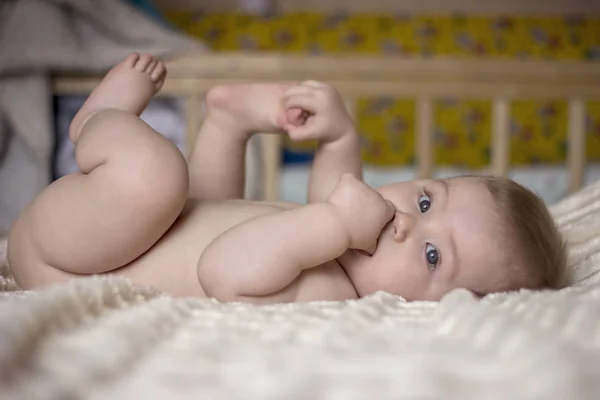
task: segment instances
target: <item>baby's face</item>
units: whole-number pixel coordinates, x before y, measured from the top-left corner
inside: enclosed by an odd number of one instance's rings
[[[494,213],[492,197],[485,185],[472,178],[455,178],[447,180],[431,180],[404,182],[385,186],[377,189],[383,197],[393,202],[397,209],[395,218],[382,230],[375,253],[370,257],[359,252],[349,251],[340,260],[361,297],[381,290],[401,296],[408,300],[437,300],[454,288],[466,288],[478,293],[486,293],[505,278],[507,265],[502,253],[502,239],[498,220]]]

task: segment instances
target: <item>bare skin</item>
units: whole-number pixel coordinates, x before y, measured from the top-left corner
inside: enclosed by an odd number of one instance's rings
[[[474,181],[457,179],[452,182],[424,181],[401,183],[374,190],[361,181],[361,165],[358,136],[338,94],[330,86],[317,82],[218,86],[208,94],[208,114],[188,166],[180,152],[168,141],[138,118],[141,112],[162,85],[166,72],[163,64],[151,56],[134,54],[113,69],[97,87],[72,122],[70,136],[75,144],[80,173],[68,175],[53,183],[27,208],[14,225],[9,241],[8,257],[15,278],[21,287],[31,289],[91,274],[113,273],[158,288],[176,296],[211,296],[223,301],[245,301],[257,303],[354,299],[382,289],[412,299],[437,299],[454,287],[472,287],[485,292],[487,280],[501,279],[502,268],[493,268],[504,261],[499,248],[476,242],[495,243],[495,226],[489,193]],[[254,132],[287,133],[293,140],[320,140],[309,184],[309,205],[242,201],[244,178],[243,158],[247,141]]]

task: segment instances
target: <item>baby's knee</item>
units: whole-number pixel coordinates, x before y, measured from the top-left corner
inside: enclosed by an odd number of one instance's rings
[[[137,187],[138,195],[148,198],[154,198],[159,197],[183,204],[188,197],[189,181],[189,175],[187,163],[182,153],[170,142],[165,138],[159,138],[165,143],[150,143],[132,154],[124,163],[124,175],[131,186]]]
[[[183,155],[173,143],[136,116],[119,110],[104,109],[90,116],[80,137],[76,150],[76,161],[84,173],[93,172],[99,174],[98,179],[102,179],[110,190],[143,200],[166,210],[183,207],[188,194],[189,180],[187,163]],[[93,170],[101,166],[103,172]]]
[[[119,169],[120,180],[129,188],[140,191],[137,195],[152,198],[159,197],[165,199],[171,198],[176,200],[186,199],[189,185],[188,166],[183,154],[171,141],[156,131],[136,116],[117,110],[113,110],[92,116],[88,122],[89,126],[96,125],[100,133],[97,140],[103,140],[106,145],[110,147],[109,162]]]

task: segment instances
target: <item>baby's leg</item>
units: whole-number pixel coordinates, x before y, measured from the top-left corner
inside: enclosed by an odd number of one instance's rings
[[[138,116],[150,99],[161,87],[165,74],[164,64],[148,55],[140,57],[136,53],[111,70],[90,96],[73,120],[70,135],[76,146],[76,159],[81,171],[61,178],[45,189],[25,211],[16,223],[9,242],[9,257],[13,260],[23,259],[18,254],[28,247],[36,252],[36,260],[62,271],[79,274],[103,273],[118,268],[134,260],[151,247],[166,231],[179,215],[186,201],[189,182],[187,168],[183,155],[165,138],[145,124]],[[24,286],[37,286],[36,271],[25,265],[16,265],[15,276],[22,281]]]
[[[291,110],[286,113],[282,105],[284,92],[294,84],[285,83],[283,84],[247,84],[218,86],[210,90],[207,97],[207,117],[201,129],[189,162],[190,184],[190,196],[199,199],[234,199],[243,197],[245,177],[245,157],[248,140],[254,133],[280,133],[287,118],[292,124],[300,120],[301,110]]]

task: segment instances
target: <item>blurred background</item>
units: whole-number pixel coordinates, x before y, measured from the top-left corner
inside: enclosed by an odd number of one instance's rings
[[[600,62],[600,0],[505,0],[501,2],[490,0],[324,0],[318,1],[266,0],[122,0],[139,13],[167,31],[181,34],[215,51],[234,51],[321,54],[391,54],[407,57],[564,60]],[[519,100],[510,103],[510,149],[511,177],[536,191],[549,203],[554,203],[567,194],[568,172],[565,167],[567,144],[567,99]],[[359,98],[356,118],[362,140],[362,153],[366,168],[365,180],[372,185],[415,178],[415,98]],[[489,166],[490,160],[492,102],[485,98],[463,99],[446,98],[436,100],[434,107],[435,149],[434,153],[438,176],[445,176],[477,170]],[[54,96],[52,110],[55,139],[51,158],[53,179],[76,170],[73,149],[67,138],[68,126],[86,96]],[[306,184],[314,143],[294,144],[286,140],[281,156],[285,166],[281,176],[280,197],[285,200],[305,202]],[[156,98],[141,117],[185,151],[185,121],[183,103],[176,98]],[[600,178],[600,100],[586,102],[586,183]],[[94,5],[114,3],[100,0]],[[136,31],[136,25],[129,25],[130,31]]]
[[[205,42],[213,49],[222,51],[285,52],[320,54],[394,54],[411,57],[499,58],[600,61],[600,2],[592,0],[567,2],[563,0],[503,1],[482,0],[410,1],[397,0],[353,1],[238,1],[156,0],[154,4],[162,18],[175,27]],[[563,197],[567,188],[566,162],[568,105],[565,99],[530,100],[524,99],[510,103],[511,133],[510,152],[513,178],[531,187],[551,203]],[[374,185],[415,178],[415,99],[365,98],[359,100],[357,120],[363,142],[363,156],[366,166],[366,179]],[[490,163],[491,117],[491,99],[474,99],[462,100],[446,98],[435,103],[435,163],[439,166],[438,175],[451,175],[485,167]],[[286,140],[283,157],[285,168],[282,178],[282,198],[300,202],[305,196],[305,179],[314,144],[295,144]],[[586,106],[586,155],[589,162],[587,181],[596,180],[600,174],[593,163],[600,161],[600,99]]]

